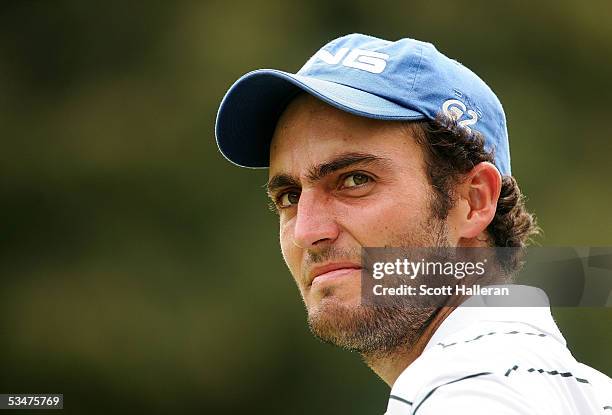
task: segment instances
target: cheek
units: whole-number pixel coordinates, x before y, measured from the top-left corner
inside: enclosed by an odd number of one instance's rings
[[[282,254],[285,262],[295,280],[300,270],[301,255],[300,250],[293,242],[293,228],[290,222],[280,224],[279,240]]]
[[[427,216],[427,202],[422,198],[415,195],[399,195],[395,193],[379,195],[373,200],[365,201],[357,206],[343,206],[341,215],[343,226],[359,244],[364,247],[384,246],[391,244],[396,239],[394,235],[410,233],[412,229],[422,223]]]

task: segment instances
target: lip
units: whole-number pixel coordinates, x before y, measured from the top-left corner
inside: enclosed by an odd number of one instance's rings
[[[321,278],[329,279],[342,276],[356,270],[360,270],[363,268],[358,264],[350,262],[339,262],[337,263],[331,263],[320,266],[313,268],[309,274],[308,286],[311,286],[316,279]]]

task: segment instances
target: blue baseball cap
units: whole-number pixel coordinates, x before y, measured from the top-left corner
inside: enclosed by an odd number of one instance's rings
[[[494,151],[494,163],[502,175],[511,175],[509,146],[505,115],[500,101],[483,80],[463,65],[439,52],[432,44],[407,38],[393,42],[361,34],[351,34],[333,40],[315,53],[296,74],[273,69],[255,70],[244,75],[232,85],[222,100],[217,115],[215,132],[219,150],[230,161],[238,166],[252,168],[268,168],[270,144],[278,119],[287,105],[299,92],[304,91],[340,110],[359,116],[375,119],[413,121],[434,119],[440,114],[455,118],[461,126],[479,132],[485,139],[485,149]]]

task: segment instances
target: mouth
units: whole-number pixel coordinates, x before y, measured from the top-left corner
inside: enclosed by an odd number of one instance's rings
[[[343,278],[355,272],[360,272],[362,268],[360,265],[353,263],[334,263],[314,268],[311,272],[308,287]]]

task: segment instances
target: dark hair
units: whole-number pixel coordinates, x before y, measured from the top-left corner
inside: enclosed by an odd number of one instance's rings
[[[494,153],[485,149],[483,136],[479,133],[458,125],[457,120],[439,116],[435,121],[407,122],[406,126],[424,150],[427,175],[436,195],[433,201],[434,214],[441,219],[446,218],[455,201],[454,190],[456,186],[470,170],[480,162],[494,162]],[[542,232],[537,225],[535,216],[527,211],[524,198],[514,177],[510,176],[502,176],[502,185],[495,215],[487,230],[491,246],[504,247],[523,247],[529,244],[531,238]]]

